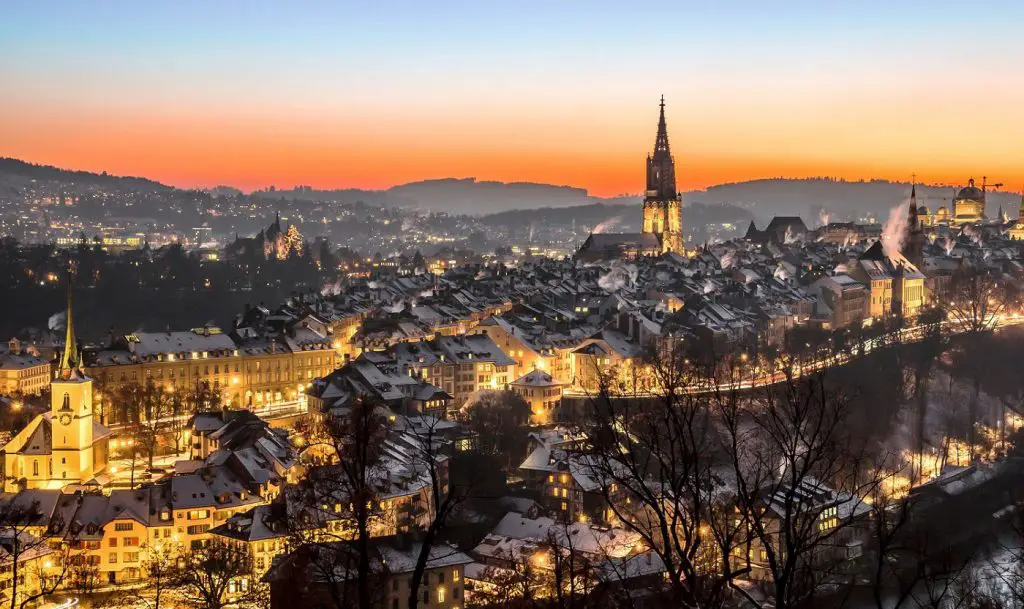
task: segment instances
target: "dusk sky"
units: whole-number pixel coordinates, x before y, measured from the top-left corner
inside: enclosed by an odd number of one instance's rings
[[[379,188],[425,178],[455,177],[556,183],[583,187],[600,196],[637,192],[643,188],[644,157],[653,145],[659,96],[665,94],[670,138],[681,189],[761,177],[830,175],[857,179],[875,177],[956,184],[984,174],[1016,191],[1024,184],[1024,2],[829,2],[425,2],[281,3],[135,2],[4,2],[0,27],[0,155],[70,168],[145,176],[182,187],[228,184],[248,190],[269,185]]]

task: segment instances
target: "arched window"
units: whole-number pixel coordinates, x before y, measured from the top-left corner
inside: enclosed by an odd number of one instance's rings
[[[39,476],[39,465],[38,461],[33,461],[33,474],[34,478]]]
[[[65,392],[63,396],[62,410],[69,410],[71,409],[70,404],[70,397],[69,393]]]

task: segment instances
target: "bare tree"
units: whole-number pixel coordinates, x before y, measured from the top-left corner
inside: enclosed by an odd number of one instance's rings
[[[127,416],[125,422],[130,430],[133,438],[147,460],[147,467],[151,469],[161,435],[165,432],[173,419],[172,412],[174,402],[172,390],[155,384],[150,378],[144,384],[132,383],[122,385],[117,388],[115,400],[122,405]]]
[[[915,520],[912,499],[900,488],[888,491],[889,483],[885,482],[875,489],[870,502],[870,562],[865,565],[875,605],[878,609],[896,609],[925,606],[945,598],[952,590],[952,586],[969,566],[972,558],[971,553],[958,552],[950,544],[947,532],[930,525],[924,520]]]
[[[824,583],[849,585],[852,575],[845,570],[853,557],[847,553],[847,542],[854,541],[868,509],[862,498],[875,490],[880,483],[880,464],[849,426],[849,402],[839,390],[829,385],[822,374],[811,374],[761,389],[749,401],[726,403],[720,414],[727,435],[734,478],[734,499],[738,520],[749,534],[745,546],[732,547],[734,564],[765,583],[765,592],[779,609],[797,606],[811,598]],[[742,588],[733,587],[756,607],[760,603]]]
[[[500,552],[495,557],[503,565],[487,565],[480,577],[482,583],[471,589],[472,597],[466,606],[485,607],[491,609],[518,609],[534,606],[537,599],[535,592],[543,578],[531,561],[523,561],[514,556]]]
[[[175,452],[179,455],[182,451],[182,446],[188,426],[189,420],[196,414],[220,409],[222,402],[220,388],[213,388],[206,382],[201,382],[197,380],[194,385],[172,387],[169,397],[169,402],[167,410],[168,421],[167,428],[175,442]]]
[[[338,609],[354,606],[368,607],[379,592],[373,585],[376,575],[371,554],[370,540],[375,530],[393,528],[396,524],[381,504],[380,484],[389,477],[381,461],[388,430],[385,410],[372,400],[360,398],[354,401],[342,416],[326,414],[307,430],[312,447],[323,461],[309,468],[305,479],[287,490],[289,536],[294,547],[305,546],[309,569],[325,586],[328,594]]]
[[[947,315],[958,331],[970,334],[979,334],[989,331],[997,325],[1009,302],[1009,295],[999,276],[987,269],[981,269],[965,266],[954,275],[951,281],[949,298],[945,304]]]
[[[721,365],[691,366],[683,349],[667,347],[659,356],[648,361],[649,373],[641,392],[631,392],[636,384],[605,377],[601,382],[601,391],[592,401],[592,411],[586,430],[589,446],[581,465],[599,485],[614,522],[637,533],[665,566],[672,603],[683,608],[720,604],[726,592],[725,580],[718,575],[716,552],[720,543],[728,544],[735,537],[727,527],[731,519],[716,518],[721,482],[716,473],[720,451],[716,441],[717,433],[709,396],[695,391],[709,385],[702,371],[720,371]],[[736,398],[734,389],[716,397],[726,401]]]
[[[527,440],[527,432],[525,426],[529,421],[530,407],[519,394],[509,391],[486,390],[475,393],[460,410],[460,417],[476,435],[477,450],[500,457],[506,469],[518,465],[525,455]]]
[[[59,550],[52,548],[44,535],[34,535],[32,531],[40,528],[46,517],[40,510],[39,501],[23,502],[16,495],[4,501],[0,508],[0,545],[6,554],[4,562],[11,575],[11,584],[7,590],[10,609],[23,609],[35,604],[39,600],[59,589],[68,577],[71,563],[68,545]],[[29,585],[34,580],[35,586]]]
[[[173,544],[156,543],[146,549],[141,567],[145,575],[145,585],[140,587],[132,587],[120,590],[117,596],[111,603],[126,607],[137,607],[140,602],[145,604],[150,609],[160,609],[182,582],[182,575],[179,560],[184,564],[188,563]]]
[[[443,420],[433,417],[404,418],[404,433],[413,471],[426,478],[428,482],[428,521],[419,536],[420,542],[413,571],[410,580],[408,602],[409,609],[414,609],[419,605],[424,578],[429,560],[438,558],[435,548],[449,548],[438,543],[440,537],[456,510],[470,494],[473,481],[457,488],[451,487],[450,460],[442,451],[445,444],[441,431]]]
[[[210,542],[200,548],[194,549],[182,555],[179,559],[173,573],[169,573],[168,584],[175,589],[183,602],[190,606],[206,609],[223,609],[229,607],[243,606],[251,596],[253,587],[258,580],[251,557],[247,551],[224,543]]]
[[[945,307],[949,318],[958,334],[956,340],[955,369],[965,371],[972,383],[973,392],[969,405],[968,417],[970,421],[967,438],[969,449],[973,458],[977,441],[977,422],[983,374],[984,350],[987,338],[998,324],[1008,304],[1008,294],[999,277],[987,269],[964,267],[951,280],[951,296]]]
[[[593,606],[591,596],[596,586],[596,576],[592,560],[577,545],[577,540],[568,522],[563,521],[557,527],[549,530],[547,537],[540,547],[541,551],[549,553],[551,572],[551,589],[555,606],[561,609],[576,609]]]

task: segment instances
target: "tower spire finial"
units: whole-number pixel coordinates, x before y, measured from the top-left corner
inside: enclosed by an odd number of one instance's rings
[[[78,374],[78,369],[80,365],[80,355],[78,351],[73,319],[73,300],[72,296],[73,279],[75,270],[73,264],[68,271],[68,286],[66,319],[65,323],[66,329],[65,344],[63,353],[59,368],[59,374],[64,378],[70,378]]]

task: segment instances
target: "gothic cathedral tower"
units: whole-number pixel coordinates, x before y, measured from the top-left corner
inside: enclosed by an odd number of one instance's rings
[[[662,252],[674,252],[684,254],[682,231],[682,205],[676,189],[674,160],[670,152],[665,117],[665,103],[662,95],[657,136],[653,153],[647,157],[647,183],[643,207],[643,233],[651,233],[657,235],[661,244]]]

